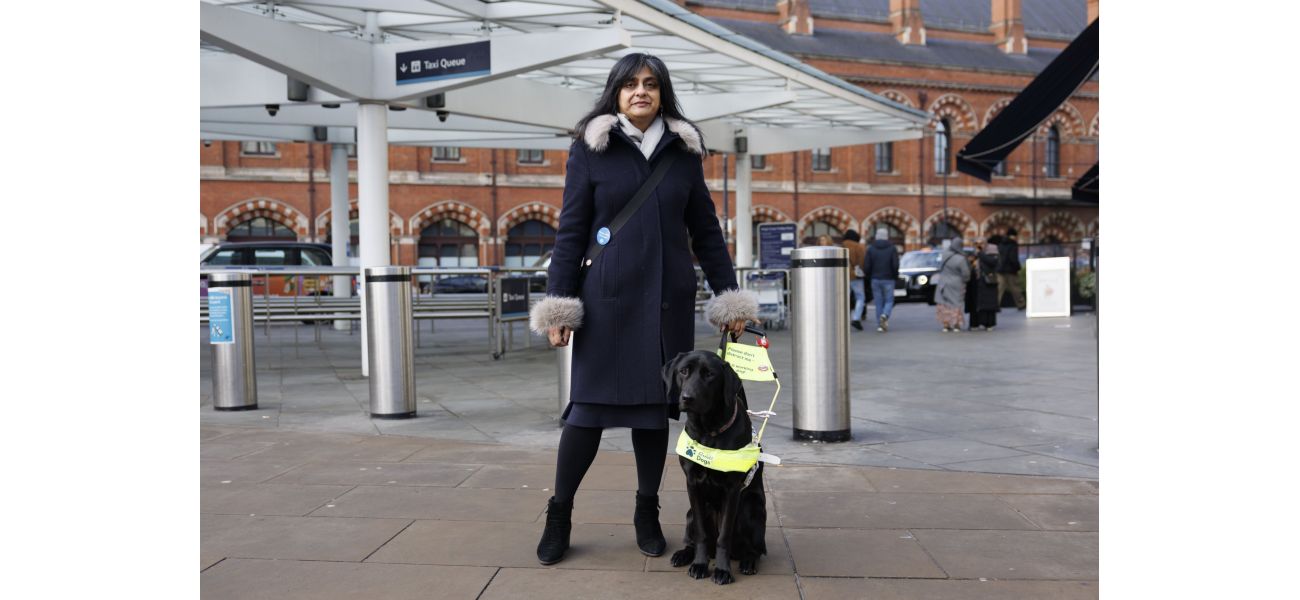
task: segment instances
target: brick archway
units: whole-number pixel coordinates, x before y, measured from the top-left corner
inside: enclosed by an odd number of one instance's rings
[[[418,238],[425,227],[445,217],[466,224],[476,231],[480,238],[482,243],[491,239],[490,220],[483,212],[467,204],[457,201],[448,200],[436,202],[418,211],[409,221],[409,230],[412,236]]]
[[[323,240],[328,237],[332,229],[333,212],[331,208],[318,215],[316,222],[316,230],[319,234],[319,238]],[[402,219],[395,211],[389,210],[390,237],[395,243],[402,235]],[[354,199],[349,202],[348,217],[349,221],[359,218],[358,200]]]
[[[1041,241],[1050,236],[1054,236],[1061,241],[1077,241],[1084,237],[1084,230],[1082,222],[1074,215],[1061,211],[1057,211],[1049,214],[1040,219],[1035,230],[1036,241]]]
[[[557,230],[559,226],[559,209],[546,203],[540,202],[531,202],[513,208],[506,212],[498,221],[498,232],[500,232],[501,241],[504,242],[508,231],[513,227],[528,220],[535,220],[543,222]]]
[[[798,223],[798,230],[797,239],[801,240],[805,237],[804,230],[813,222],[820,221],[831,225],[841,231],[845,231],[856,227],[856,222],[852,215],[843,209],[832,206],[822,206],[808,212]]]
[[[946,94],[933,101],[928,111],[932,116],[930,124],[932,128],[936,128],[940,120],[948,117],[956,130],[969,131],[977,131],[979,127],[979,121],[971,105],[959,95],[953,94]]]
[[[905,233],[905,247],[909,249],[921,244],[920,225],[912,214],[895,207],[886,207],[873,212],[862,221],[862,239],[867,243],[874,239],[874,230],[877,224],[884,223],[891,225]]]
[[[754,224],[770,222],[789,222],[793,220],[783,212],[776,208],[768,205],[756,205],[751,208],[752,221]]]
[[[1088,128],[1088,137],[1099,137],[1099,124],[1098,120],[1099,116],[1099,112],[1098,114],[1094,116]]]
[[[971,216],[960,209],[950,207],[947,211],[947,221],[960,229],[964,241],[969,242],[979,236],[976,222]],[[945,217],[945,212],[941,209],[926,219],[923,225],[922,239],[923,243],[928,240],[935,224]]]
[[[1018,212],[1010,210],[1000,210],[988,216],[981,225],[981,236],[987,239],[993,235],[1004,235],[1008,227],[1015,228],[1019,236],[1024,236],[1030,229],[1029,219]]]
[[[1062,143],[1072,142],[1076,138],[1082,136],[1085,132],[1083,120],[1078,110],[1067,101],[1042,122],[1036,131],[1040,135],[1046,135],[1051,126],[1056,125],[1062,136]]]
[[[881,96],[910,108],[916,108],[916,104],[905,94],[897,90],[891,89],[886,89],[877,94]]]
[[[989,123],[1014,99],[1011,97],[1004,97],[993,102],[985,112],[984,123],[984,127],[988,127]]]
[[[1088,233],[1088,237],[1097,238],[1099,233],[1099,218],[1094,218],[1088,227],[1087,231]]]
[[[288,204],[272,198],[252,198],[238,203],[229,207],[217,214],[213,221],[213,234],[220,238],[225,238],[231,228],[236,225],[257,217],[267,218],[286,225],[295,232],[298,241],[309,237],[307,216]]]

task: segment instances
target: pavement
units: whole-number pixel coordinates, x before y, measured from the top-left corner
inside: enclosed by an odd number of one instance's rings
[[[896,307],[890,333],[854,332],[850,338],[852,442],[821,444],[791,440],[790,389],[784,389],[763,442],[784,464],[767,470],[768,549],[758,572],[725,587],[691,579],[661,558],[644,558],[635,547],[631,518],[636,480],[627,430],[606,431],[598,457],[575,500],[573,547],[562,563],[541,568],[534,553],[553,479],[558,415],[555,356],[537,337],[527,349],[522,325],[516,331],[516,347],[498,360],[490,358],[483,322],[423,322],[416,357],[417,418],[399,422],[368,419],[368,381],[360,375],[359,336],[322,327],[318,343],[310,326],[278,325],[255,333],[259,410],[219,413],[210,408],[211,362],[205,340],[201,339],[201,586],[205,598],[343,598],[364,594],[386,598],[629,598],[692,592],[725,598],[1097,598],[1097,341],[1094,315],[1031,320],[1005,309],[995,332],[941,333],[930,306],[907,304]],[[679,544],[687,504],[680,467],[670,456],[659,495],[670,554]],[[783,375],[791,370],[789,331],[770,333],[774,365]],[[715,347],[718,339],[701,323],[697,347]],[[770,398],[767,384],[746,383],[751,398]]]

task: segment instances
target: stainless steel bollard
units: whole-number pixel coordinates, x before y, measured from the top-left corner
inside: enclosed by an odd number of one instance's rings
[[[791,317],[793,364],[793,427],[795,440],[844,441],[851,439],[849,391],[848,337],[849,289],[848,249],[840,247],[819,246],[794,249],[791,256]]]
[[[251,288],[251,276],[246,273],[231,272],[208,274],[209,337],[213,361],[213,408],[219,411],[253,410],[258,408],[254,357]]]
[[[571,332],[569,344],[562,347],[556,348],[557,356],[558,382],[558,395],[559,415],[563,415],[570,399],[570,384],[574,338],[575,333]]]
[[[411,276],[409,267],[372,267],[365,270],[367,348],[369,364],[370,417],[381,419],[401,419],[415,417],[416,410],[412,332]]]

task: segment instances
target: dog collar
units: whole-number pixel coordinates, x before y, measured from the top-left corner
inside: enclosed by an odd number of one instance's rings
[[[727,430],[735,421],[738,414],[738,409],[739,403],[733,403],[733,413],[730,418],[728,422],[719,429],[715,431],[710,434],[712,436],[716,436]]]
[[[759,461],[761,451],[758,445],[751,443],[738,450],[725,450],[708,447],[701,444],[692,438],[683,430],[679,436],[675,453],[699,465],[713,470],[727,472],[747,472],[754,468]]]

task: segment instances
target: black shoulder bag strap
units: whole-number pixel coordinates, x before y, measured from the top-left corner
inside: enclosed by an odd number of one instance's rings
[[[621,228],[635,213],[657,186],[678,154],[674,152],[665,154],[649,177],[636,192],[634,196],[609,225],[610,238],[605,245],[594,241],[589,247],[580,266],[580,279],[579,288],[584,280],[587,272],[596,259]]]

